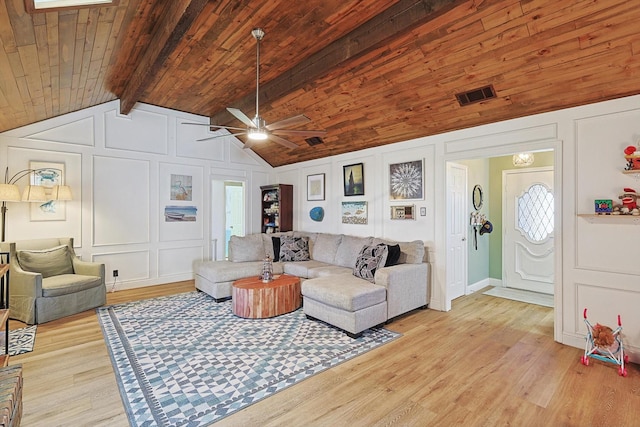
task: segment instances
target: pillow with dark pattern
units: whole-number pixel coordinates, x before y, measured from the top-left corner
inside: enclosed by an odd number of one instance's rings
[[[280,240],[281,242],[279,260],[284,262],[289,261],[306,261],[310,259],[309,250],[309,244],[308,237],[281,236]]]
[[[385,264],[388,253],[388,248],[386,244],[382,243],[375,245],[367,245],[363,246],[358,255],[353,273],[354,276],[367,280],[374,283],[374,279],[375,273],[379,266],[384,266]]]

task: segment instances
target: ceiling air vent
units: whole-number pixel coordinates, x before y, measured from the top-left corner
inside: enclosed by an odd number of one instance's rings
[[[306,138],[305,141],[309,144],[307,145],[313,146],[321,144],[325,143],[324,142],[321,137],[309,137],[311,138]]]
[[[496,97],[495,91],[492,85],[484,87],[461,93],[456,94],[456,98],[461,106],[465,106],[474,103],[482,101],[487,99],[491,99]]]

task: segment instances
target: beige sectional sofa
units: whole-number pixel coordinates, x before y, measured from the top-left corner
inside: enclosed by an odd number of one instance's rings
[[[303,300],[303,309],[307,317],[320,320],[342,329],[351,337],[358,337],[366,329],[388,322],[395,317],[418,308],[426,308],[428,302],[429,264],[425,262],[425,249],[422,241],[395,242],[377,238],[323,233],[295,232],[268,234],[253,234],[246,236],[232,236],[229,245],[229,258],[223,261],[197,261],[194,266],[196,288],[209,294],[220,302],[232,296],[232,284],[235,280],[261,274],[264,259],[267,255],[276,260],[273,264],[274,275],[285,273],[300,277]],[[394,262],[388,262],[393,253],[397,257]],[[292,244],[297,248],[290,252]]]

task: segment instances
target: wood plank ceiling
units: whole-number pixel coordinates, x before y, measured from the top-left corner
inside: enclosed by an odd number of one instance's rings
[[[136,101],[212,117],[212,123],[241,126],[224,108],[230,106],[240,108],[252,118],[255,111],[255,41],[250,34],[252,27],[263,27],[267,34],[261,45],[260,114],[268,123],[302,113],[312,119],[306,128],[327,130],[323,145],[309,146],[301,136],[289,138],[300,147],[291,150],[269,141],[250,148],[272,165],[278,166],[493,122],[640,93],[640,9],[633,0],[313,0],[298,2],[283,0],[119,0],[116,5],[26,13],[24,0],[4,0],[0,7],[0,132],[120,98],[122,112],[129,112]],[[454,94],[492,84],[498,98],[460,107]]]

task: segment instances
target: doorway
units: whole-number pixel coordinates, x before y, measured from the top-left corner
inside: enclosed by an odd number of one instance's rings
[[[244,225],[245,222],[244,217],[244,184],[240,182],[225,181],[224,185],[225,191],[225,259],[228,259],[228,248],[230,237],[233,235],[238,235],[242,236],[245,234]]]
[[[212,178],[211,184],[211,259],[216,260],[227,259],[228,255],[228,244],[229,240],[232,235],[245,235],[245,182],[218,178]]]

